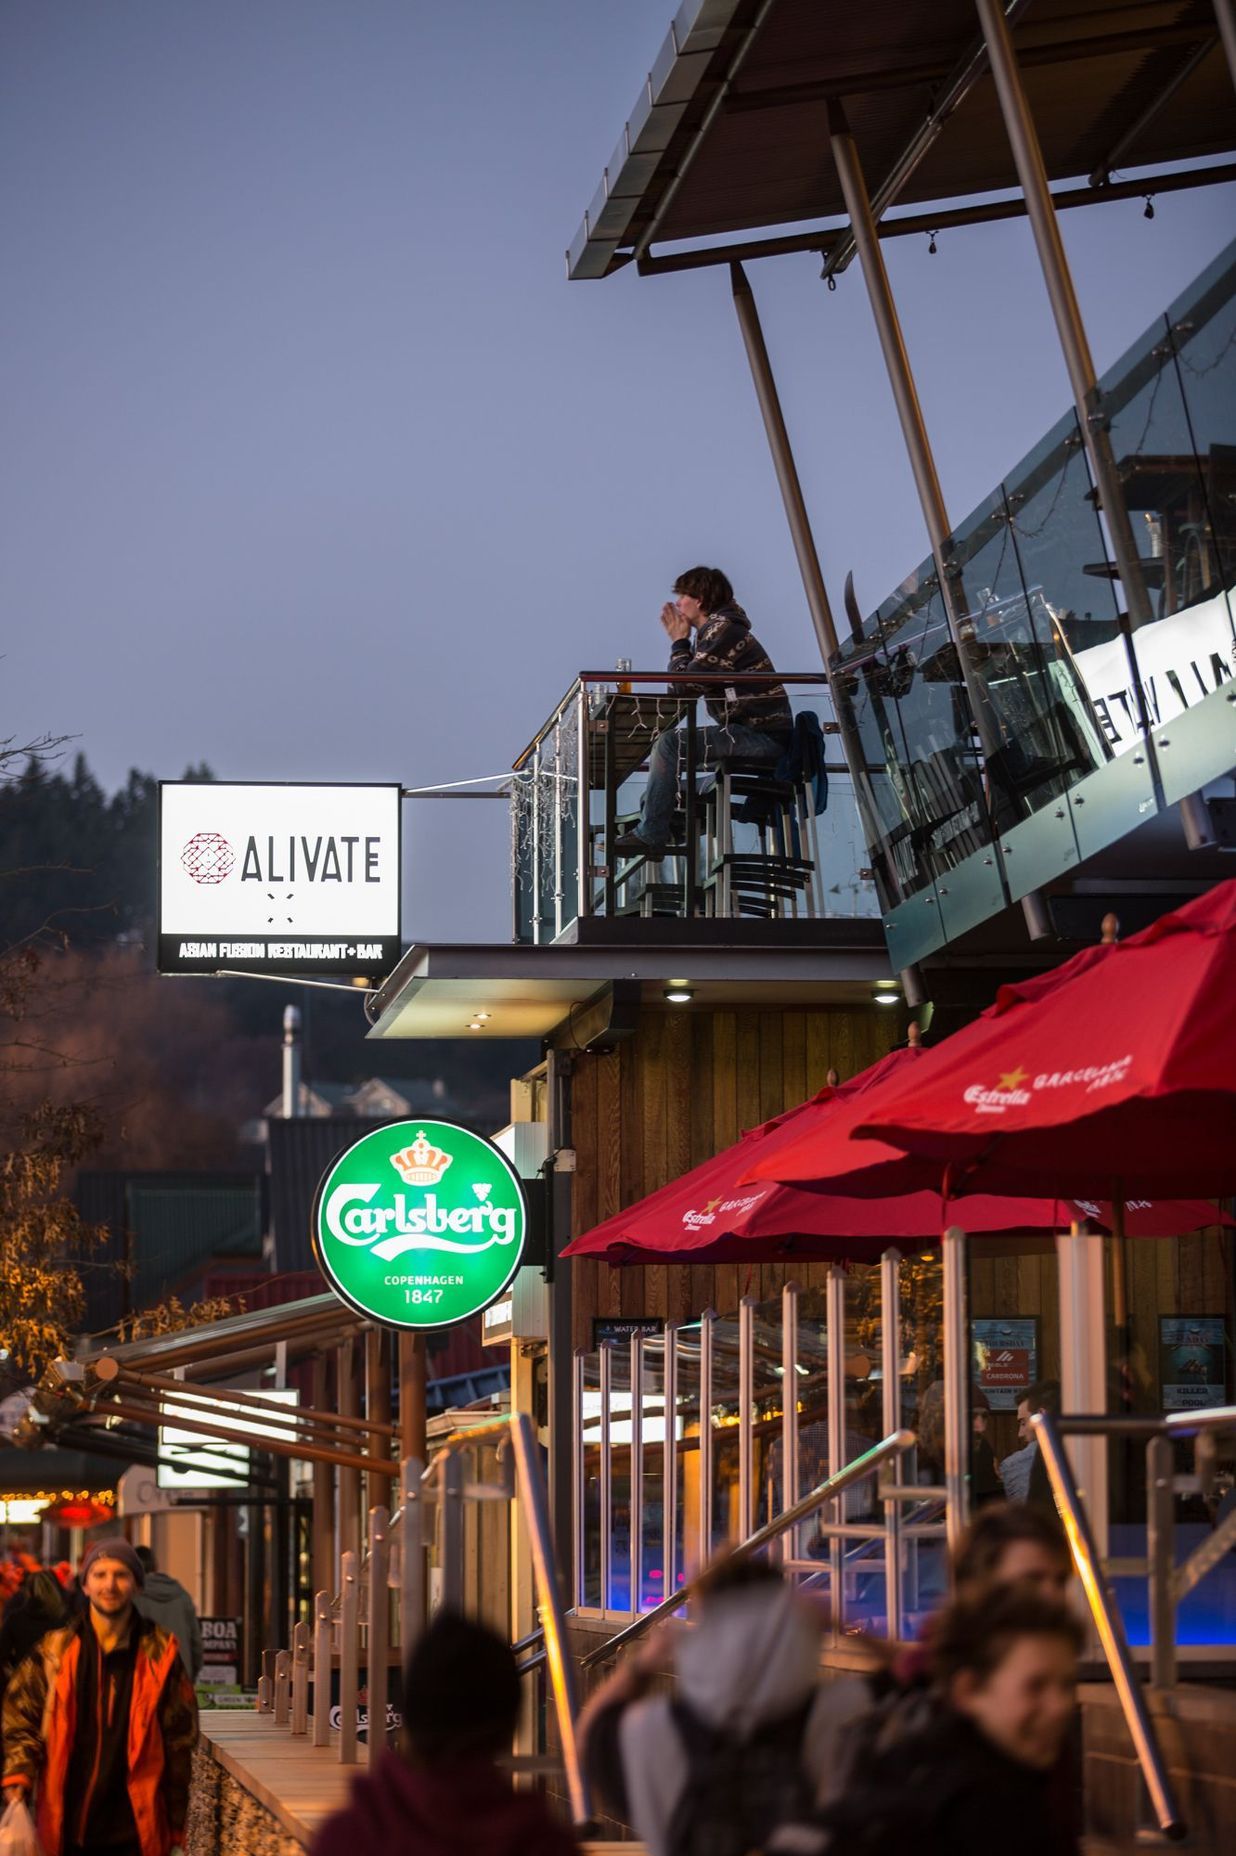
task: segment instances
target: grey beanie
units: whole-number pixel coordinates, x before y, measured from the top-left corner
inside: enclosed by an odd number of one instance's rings
[[[138,1588],[143,1588],[145,1583],[145,1569],[134,1547],[123,1536],[114,1536],[95,1541],[90,1546],[82,1563],[81,1576],[83,1583],[93,1563],[99,1559],[111,1559],[120,1562],[131,1572]]]

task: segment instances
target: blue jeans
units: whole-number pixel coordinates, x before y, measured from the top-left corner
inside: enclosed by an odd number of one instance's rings
[[[679,780],[686,763],[686,732],[673,728],[657,737],[650,752],[648,780],[642,804],[638,832],[649,844],[666,844],[679,792]],[[772,768],[786,752],[786,741],[740,723],[700,727],[696,732],[696,769],[715,768],[720,760],[735,758],[767,762]]]

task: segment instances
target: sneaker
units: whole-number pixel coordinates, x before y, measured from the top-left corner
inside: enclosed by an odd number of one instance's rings
[[[619,834],[614,840],[613,848],[616,853],[628,856],[662,857],[668,854],[671,848],[667,843],[657,844],[647,840],[635,829]]]

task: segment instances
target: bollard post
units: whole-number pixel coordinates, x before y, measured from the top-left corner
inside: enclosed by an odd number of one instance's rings
[[[291,1710],[291,1734],[296,1735],[306,1735],[308,1723],[308,1698],[310,1633],[308,1625],[299,1621],[294,1627],[292,1639]]]
[[[312,1744],[317,1748],[329,1745],[330,1703],[332,1667],[332,1637],[333,1629],[330,1597],[326,1591],[319,1591],[315,1597],[315,1619],[313,1633],[313,1690]]]
[[[277,1725],[287,1727],[290,1719],[291,1657],[287,1650],[280,1650],[275,1653],[274,1664],[274,1717]]]
[[[273,1687],[274,1665],[274,1650],[264,1649],[261,1651],[257,1701],[257,1712],[266,1713],[272,1711],[274,1698]]]
[[[388,1536],[389,1510],[384,1506],[376,1506],[369,1511],[369,1545],[367,1654],[369,1710],[368,1755],[371,1763],[379,1756],[386,1743],[386,1721],[388,1673],[389,1607],[388,1578]]]
[[[341,1556],[340,1615],[340,1728],[339,1757],[341,1764],[357,1763],[357,1730],[359,1595],[358,1555],[350,1549]]]

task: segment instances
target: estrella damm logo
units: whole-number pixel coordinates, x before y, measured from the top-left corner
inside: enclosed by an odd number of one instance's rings
[[[522,1183],[505,1156],[492,1142],[454,1123],[416,1119],[378,1128],[360,1138],[336,1159],[319,1185],[313,1216],[313,1239],[320,1267],[331,1289],[357,1311],[389,1327],[432,1328],[463,1320],[487,1305],[505,1288],[518,1266],[526,1237],[527,1213]]]

